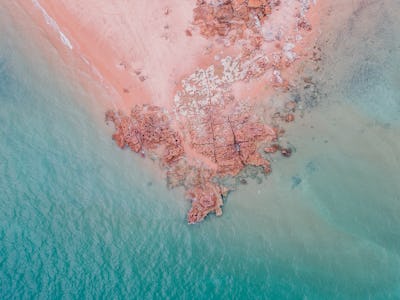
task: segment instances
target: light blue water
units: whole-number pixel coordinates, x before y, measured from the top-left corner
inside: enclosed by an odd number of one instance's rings
[[[98,298],[247,299],[400,299],[400,128],[397,111],[400,101],[398,65],[400,67],[398,5],[393,1],[360,1],[366,6],[344,22],[327,34],[325,65],[319,73],[323,97],[318,105],[288,128],[286,137],[297,149],[292,159],[274,158],[272,175],[261,184],[249,182],[228,198],[222,218],[210,217],[201,225],[187,226],[185,216],[189,204],[183,201],[180,191],[167,191],[162,182],[138,158],[113,146],[109,132],[84,105],[89,96],[74,83],[52,68],[33,42],[28,39],[30,28],[14,24],[6,8],[0,5],[0,299],[41,298]],[[355,48],[364,38],[368,40],[368,47]],[[62,65],[54,53],[53,62]]]

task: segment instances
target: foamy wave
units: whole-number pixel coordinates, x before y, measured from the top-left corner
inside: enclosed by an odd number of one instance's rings
[[[33,3],[35,7],[37,7],[41,12],[45,19],[46,23],[52,27],[59,35],[61,42],[71,50],[73,49],[72,43],[70,41],[67,37],[61,30],[59,26],[54,19],[49,16],[46,10],[42,7],[38,1],[39,0],[32,0]]]

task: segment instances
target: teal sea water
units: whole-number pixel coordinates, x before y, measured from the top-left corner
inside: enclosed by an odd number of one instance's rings
[[[305,110],[287,129],[286,139],[297,149],[291,159],[273,158],[273,173],[261,183],[251,181],[230,195],[221,218],[210,217],[200,225],[188,226],[184,218],[190,203],[183,201],[181,191],[168,191],[163,181],[152,171],[146,170],[151,164],[117,148],[111,141],[109,129],[101,122],[102,113],[86,106],[91,97],[59,69],[67,69],[44,39],[39,44],[28,39],[34,29],[16,23],[6,5],[0,4],[0,299],[79,299],[83,298],[130,299],[400,299],[400,11],[399,1],[353,1],[348,15],[336,9],[334,2],[321,37],[322,61],[319,71],[312,74],[316,87],[300,89],[294,97]],[[50,53],[42,53],[47,46]]]

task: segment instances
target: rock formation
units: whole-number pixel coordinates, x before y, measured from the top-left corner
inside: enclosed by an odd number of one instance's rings
[[[134,107],[129,115],[115,111],[107,111],[106,120],[114,123],[115,131],[113,138],[119,147],[128,148],[143,155],[150,153],[158,158],[162,167],[166,172],[169,187],[184,186],[187,198],[191,200],[192,205],[187,218],[189,223],[195,223],[204,219],[209,213],[222,214],[223,197],[229,192],[229,188],[221,184],[223,178],[237,175],[248,166],[256,166],[266,174],[271,172],[270,162],[264,157],[261,150],[270,155],[279,151],[283,156],[289,157],[293,151],[289,148],[282,148],[277,142],[278,138],[284,131],[274,126],[270,126],[257,115],[255,105],[236,96],[233,86],[238,83],[259,80],[268,72],[272,74],[270,86],[283,87],[287,85],[280,72],[294,61],[295,55],[289,42],[271,53],[266,53],[267,43],[262,26],[280,3],[276,0],[198,0],[194,12],[194,24],[202,35],[211,40],[221,37],[228,48],[232,43],[240,46],[237,56],[226,56],[205,68],[199,68],[193,73],[183,78],[174,99],[174,107],[168,111],[158,106],[144,105]],[[288,102],[285,116],[277,114],[279,121],[294,122],[295,103]],[[304,30],[305,14],[299,14],[297,24],[302,24],[297,30]],[[193,32],[188,30],[185,34],[190,37]]]
[[[235,38],[243,37],[247,28],[248,29],[256,31],[259,29],[257,22],[263,22],[271,13],[271,7],[279,5],[279,1],[255,0],[210,1],[198,0],[197,2],[197,6],[194,10],[194,22],[200,29],[201,34],[208,37],[217,35],[222,36],[226,36],[231,33],[234,33]]]

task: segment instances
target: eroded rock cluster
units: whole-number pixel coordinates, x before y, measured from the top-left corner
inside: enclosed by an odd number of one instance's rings
[[[112,121],[117,131],[113,134],[113,138],[119,147],[123,148],[127,146],[134,152],[143,154],[147,151],[151,151],[157,154],[162,160],[163,164],[168,165],[182,158],[184,151],[181,135],[170,127],[170,120],[160,107],[157,106],[143,105],[141,106],[135,106],[132,110],[129,116],[123,114],[122,112],[108,111],[106,115],[106,122]]]
[[[119,147],[123,148],[128,147],[133,151],[144,155],[148,153],[157,156],[163,168],[167,170],[168,187],[184,186],[186,193],[186,197],[192,201],[192,207],[188,214],[188,223],[194,223],[199,222],[211,212],[221,215],[222,198],[230,190],[219,183],[219,179],[229,175],[235,176],[248,165],[259,166],[266,173],[270,173],[270,162],[262,157],[259,151],[259,144],[268,140],[276,140],[277,133],[246,112],[240,111],[233,113],[218,111],[213,112],[211,107],[204,120],[202,127],[187,126],[187,130],[183,130],[183,136],[174,129],[172,124],[171,115],[164,112],[157,106],[136,106],[128,116],[121,112],[109,111],[106,115],[106,120],[114,123],[115,131],[113,138]],[[191,151],[196,155],[186,152],[185,148]]]
[[[201,34],[208,38],[220,38],[234,42],[241,40],[241,51],[236,57],[227,56],[204,68],[200,68],[183,78],[174,99],[173,108],[167,111],[158,106],[144,105],[134,107],[129,115],[114,111],[109,111],[106,116],[107,121],[113,122],[115,126],[113,138],[120,148],[128,147],[136,153],[149,154],[158,158],[162,167],[166,171],[168,186],[172,188],[180,186],[184,186],[186,198],[190,200],[192,205],[187,217],[188,223],[195,223],[204,219],[209,213],[222,214],[223,198],[231,189],[223,184],[223,179],[230,176],[236,176],[248,166],[258,167],[265,175],[271,172],[270,163],[266,157],[279,151],[283,157],[290,157],[293,149],[282,147],[277,140],[284,132],[280,127],[269,125],[256,114],[256,106],[243,99],[236,98],[233,87],[236,83],[258,80],[268,72],[272,75],[269,85],[282,87],[286,84],[279,71],[290,65],[295,60],[293,45],[289,39],[282,46],[269,53],[265,52],[267,42],[262,33],[262,25],[271,13],[272,9],[280,5],[279,0],[198,0],[194,13],[194,24],[198,26]],[[275,121],[282,122],[294,122],[295,102],[289,102],[284,113],[275,113]],[[298,13],[298,30],[303,30],[304,12]],[[269,121],[274,122],[274,118]]]
[[[208,37],[219,35],[217,36],[226,36],[231,33],[235,36],[241,38],[247,29],[256,30],[260,28],[260,24],[271,14],[271,8],[279,5],[280,1],[264,0],[213,0],[215,1],[197,0],[197,6],[194,10],[194,24],[200,27],[200,33]]]

